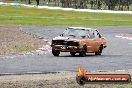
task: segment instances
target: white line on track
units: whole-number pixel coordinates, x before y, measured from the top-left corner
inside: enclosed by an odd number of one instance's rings
[[[122,38],[123,39],[132,40],[132,37],[129,37],[121,35],[115,35],[115,37]]]

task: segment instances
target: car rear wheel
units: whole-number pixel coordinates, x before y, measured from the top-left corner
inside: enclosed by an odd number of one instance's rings
[[[76,52],[70,52],[71,56],[75,56]]]
[[[102,44],[99,48],[99,49],[96,53],[95,51],[95,55],[101,55],[103,48]]]
[[[60,52],[60,51],[52,49],[52,54],[55,56],[59,56]]]

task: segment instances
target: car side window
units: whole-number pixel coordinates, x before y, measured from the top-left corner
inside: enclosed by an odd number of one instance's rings
[[[89,35],[90,37],[88,38],[92,39],[96,37],[95,36],[93,31],[89,31]]]
[[[99,33],[96,31],[94,31],[95,38],[98,38],[96,39],[100,38]]]

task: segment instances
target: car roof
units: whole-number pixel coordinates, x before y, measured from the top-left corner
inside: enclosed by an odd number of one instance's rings
[[[97,30],[95,29],[84,27],[69,27],[67,28],[74,29],[79,29],[82,30],[80,29],[89,30]]]

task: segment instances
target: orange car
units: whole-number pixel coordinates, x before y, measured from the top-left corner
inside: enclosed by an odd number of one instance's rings
[[[68,28],[59,36],[52,39],[52,45],[51,43],[52,50],[52,54],[55,56],[59,56],[60,52],[70,52],[70,53],[73,57],[76,53],[80,53],[78,54],[83,57],[86,56],[86,53],[95,53],[95,55],[101,55],[102,51],[106,46],[106,39],[103,37],[102,36],[99,32],[98,30],[90,28],[80,27],[70,27]]]

